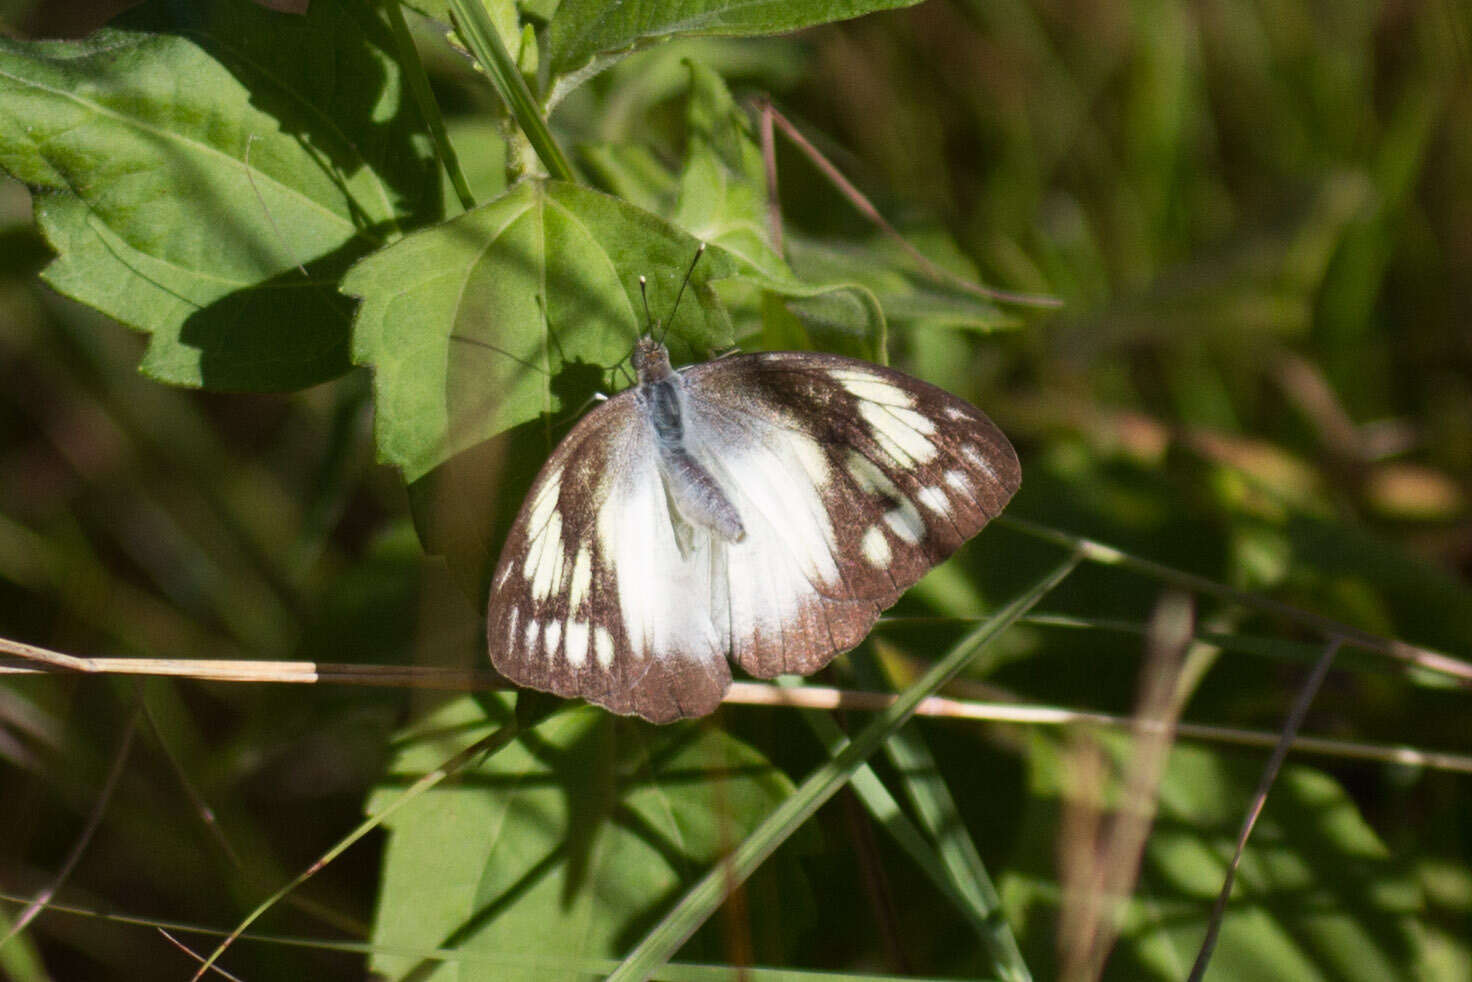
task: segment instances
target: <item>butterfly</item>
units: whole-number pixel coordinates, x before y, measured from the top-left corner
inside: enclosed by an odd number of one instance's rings
[[[1002,511],[1020,484],[1020,464],[1008,439],[981,411],[941,389],[895,370],[852,358],[812,352],[766,352],[726,356],[675,370],[664,345],[650,334],[638,341],[632,357],[637,383],[596,406],[568,433],[542,467],[509,533],[493,577],[487,616],[488,649],[496,671],[519,685],[585,700],[658,723],[713,712],[732,680],[729,661],[758,678],[813,673],[863,640],[883,610]]]

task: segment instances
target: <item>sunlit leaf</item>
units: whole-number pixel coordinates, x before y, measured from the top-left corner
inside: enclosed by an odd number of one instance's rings
[[[355,332],[354,359],[375,368],[379,454],[413,481],[454,454],[540,416],[574,412],[602,382],[603,370],[621,364],[646,326],[638,279],[647,276],[651,310],[667,315],[699,242],[660,219],[611,197],[569,184],[526,182],[499,199],[444,224],[414,234],[358,264],[345,279],[344,289],[363,298]],[[698,264],[668,339],[677,361],[730,345],[730,329],[707,284],[734,274],[741,264],[715,246]]]
[[[222,0],[187,7],[157,1],[129,14],[124,25],[76,42],[0,42],[0,165],[36,190],[36,218],[58,256],[44,274],[54,288],[152,336],[143,369],[163,381],[219,389],[286,389],[308,385],[348,370],[348,302],[336,291],[336,279],[352,260],[400,234],[400,220],[425,220],[439,213],[439,179],[415,115],[400,104],[400,83],[387,32],[365,0],[314,4],[306,17],[273,13],[241,0]]]
[[[550,24],[548,37],[552,71],[560,76],[576,71],[581,78],[593,73],[640,46],[681,34],[741,36],[783,33],[819,24],[844,20],[875,11],[909,6],[919,0],[761,0],[754,2],[735,0],[706,0],[613,5],[599,0],[566,0],[558,6]]]

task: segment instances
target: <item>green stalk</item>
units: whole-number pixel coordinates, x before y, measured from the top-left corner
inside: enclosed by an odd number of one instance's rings
[[[452,145],[449,140],[444,122],[416,47],[407,26],[398,0],[389,0],[384,5],[398,50],[398,59],[416,104],[426,122],[436,154],[451,181],[463,209],[468,211],[475,207],[475,201]]]
[[[502,41],[484,8],[477,0],[449,0],[456,28],[462,39],[485,71],[551,177],[570,182],[576,181],[576,176],[569,162],[556,142],[541,114],[540,107]]]

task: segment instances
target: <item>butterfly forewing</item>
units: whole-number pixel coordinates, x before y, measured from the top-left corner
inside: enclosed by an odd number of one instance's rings
[[[745,533],[736,541],[684,520],[661,472],[653,431],[630,391],[599,406],[559,446],[538,477],[508,538],[494,581],[488,619],[490,651],[496,668],[514,681],[660,721],[710,712],[730,682],[728,657],[755,676],[813,672],[863,639],[883,609],[1000,512],[1021,482],[1017,457],[1001,432],[970,404],[900,372],[852,359],[809,353],[764,353],[718,359],[679,372],[684,447],[738,513]]]
[[[655,463],[653,447],[629,390],[596,407],[559,445],[535,481],[504,545],[493,583],[487,618],[489,649],[495,669],[514,682],[569,697],[581,697],[618,712],[660,721],[712,712],[729,682],[730,672],[712,629],[690,631],[686,619],[664,616],[664,604],[707,607],[709,590],[697,579],[667,575],[678,559],[663,488]]]
[[[838,356],[782,352],[730,358],[693,367],[684,373],[697,446],[734,494],[752,540],[728,550],[728,649],[741,668],[760,677],[813,671],[863,639],[882,610],[1001,511],[1021,481],[1016,456],[1006,438],[981,412],[945,391],[893,370]],[[769,596],[766,610],[750,598]]]

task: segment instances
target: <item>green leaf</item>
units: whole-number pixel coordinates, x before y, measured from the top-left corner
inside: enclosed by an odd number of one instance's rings
[[[372,943],[393,952],[454,948],[474,956],[479,978],[516,979],[580,978],[621,952],[659,906],[705,870],[792,791],[790,782],[757,752],[719,730],[696,723],[657,728],[585,707],[564,711],[454,782],[434,788],[392,816]],[[496,726],[468,696],[445,705],[405,738],[386,784],[369,803],[370,812],[399,794],[399,788]],[[472,965],[460,973],[454,963],[432,964],[399,954],[379,954],[371,967],[389,978],[446,979],[472,976]],[[488,700],[492,711],[511,715],[509,694]]]
[[[351,261],[398,235],[400,221],[419,222],[439,215],[439,177],[416,115],[403,105],[390,34],[365,0],[313,5],[308,17],[280,15],[239,0],[185,6],[149,3],[125,18],[131,29],[109,29],[83,41],[25,43],[0,39],[0,166],[35,189],[37,222],[59,256],[44,273],[52,287],[152,336],[142,368],[163,382],[230,390],[290,390],[346,372],[350,305],[334,286]]]
[[[420,231],[357,264],[344,281],[344,289],[363,298],[355,329],[354,360],[374,367],[379,454],[413,482],[457,453],[534,419],[578,411],[602,382],[602,370],[621,363],[645,327],[638,277],[648,277],[650,306],[657,316],[667,314],[699,242],[662,220],[614,198],[578,186],[554,182],[525,182],[498,200],[436,227]],[[677,362],[731,345],[730,327],[708,284],[737,273],[758,274],[715,246],[695,268],[690,289],[666,338]]]
[[[1290,765],[1281,772],[1245,851],[1207,979],[1375,980],[1418,977],[1413,967],[1424,957],[1414,920],[1422,901],[1414,882],[1399,868],[1337,781],[1314,768]],[[1160,809],[1146,848],[1139,887],[1121,913],[1122,932],[1105,977],[1136,980],[1183,979],[1203,938],[1203,919],[1212,906],[1261,769],[1261,759],[1186,745],[1173,748],[1160,789]],[[1053,881],[1062,802],[1079,798],[1055,736],[1033,734],[1033,813],[1024,823],[1023,861],[1003,888],[1012,923],[1025,925],[1029,962],[1041,978],[1054,976],[1058,887]],[[1129,740],[1115,736],[1103,741],[1116,763],[1128,756]]]
[[[673,221],[693,234],[737,254],[753,266],[784,277],[792,275],[770,244],[767,226],[767,197],[761,153],[750,132],[747,118],[734,103],[721,77],[695,60],[687,60],[691,83],[686,113],[687,131],[686,159]]]
[[[994,303],[954,287],[938,284],[918,273],[905,271],[916,264],[889,239],[877,237],[863,245],[839,244],[789,235],[788,249],[794,269],[807,281],[843,280],[860,283],[872,291],[888,320],[914,326],[968,330],[982,333],[1020,327],[1023,319],[999,309]],[[953,242],[941,241],[922,251],[941,253],[943,257],[932,261],[974,283],[977,277],[974,267],[957,254]]]
[[[687,113],[686,163],[680,178],[680,190],[673,221],[705,241],[715,242],[768,274],[786,300],[780,305],[769,302],[762,304],[762,342],[768,347],[822,350],[883,361],[886,331],[884,314],[870,290],[840,272],[799,280],[770,243],[767,187],[762,153],[750,131],[748,117],[735,103],[719,75],[692,59],[687,61],[691,77]]]
[[[553,103],[568,89],[639,47],[677,35],[749,36],[785,33],[806,27],[848,19],[876,11],[910,6],[919,0],[713,0],[627,4],[611,4],[603,0],[565,0],[557,8],[548,29],[548,43],[552,72],[557,75],[577,74],[558,84]]]
[[[598,187],[649,211],[659,214],[671,214],[678,190],[677,178],[651,147],[645,144],[621,142],[586,144],[579,147],[579,159],[584,171],[590,175]]]

